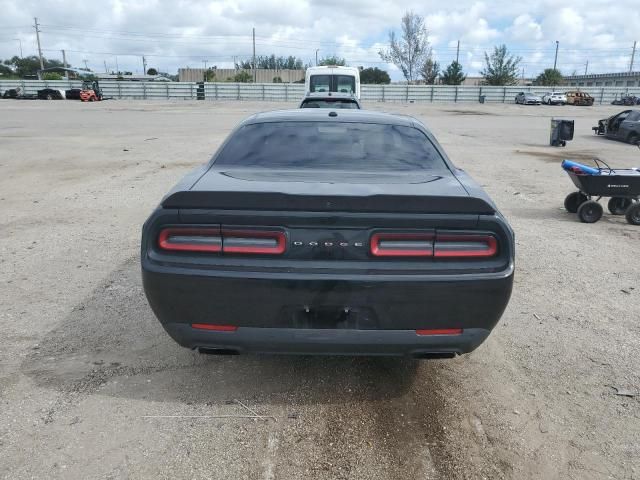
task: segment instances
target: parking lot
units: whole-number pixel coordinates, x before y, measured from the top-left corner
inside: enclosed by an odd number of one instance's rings
[[[452,360],[424,361],[386,359],[255,356],[212,357],[182,349],[167,336],[149,308],[142,291],[138,258],[141,225],[166,191],[186,172],[207,160],[237,122],[254,112],[290,106],[294,103],[109,101],[98,103],[0,101],[0,478],[30,478],[411,479],[470,478],[640,479],[640,273],[638,255],[640,228],[627,224],[624,218],[607,215],[597,224],[583,224],[562,208],[564,198],[574,188],[559,164],[564,157],[587,162],[595,156],[619,167],[640,166],[640,149],[592,135],[591,127],[624,107],[557,107],[490,104],[367,104],[363,107],[417,116],[429,126],[454,161],[484,186],[515,229],[517,244],[516,281],[510,306],[490,338],[475,353]],[[548,147],[551,115],[576,119],[576,138],[564,149]]]

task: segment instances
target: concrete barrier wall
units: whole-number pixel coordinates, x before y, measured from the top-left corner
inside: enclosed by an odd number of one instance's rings
[[[105,96],[117,99],[182,99],[227,100],[298,101],[303,97],[305,89],[303,84],[251,83],[234,83],[220,82],[199,84],[194,82],[151,82],[101,81],[100,85]],[[361,85],[362,102],[430,102],[447,103],[478,102],[481,95],[487,103],[513,103],[517,93],[522,91],[535,93],[541,95],[552,89],[541,87],[506,87],[426,85]],[[20,87],[28,94],[34,94],[42,88],[68,89],[81,87],[82,82],[61,80],[57,81],[1,80],[0,85],[0,92],[13,88]],[[640,96],[640,87],[581,87],[580,91],[587,92],[593,96],[596,104],[607,104],[626,93]]]

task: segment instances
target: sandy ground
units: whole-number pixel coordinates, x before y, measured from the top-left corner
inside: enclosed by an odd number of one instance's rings
[[[489,192],[513,225],[517,236],[517,270],[514,294],[503,319],[485,344],[470,355],[447,361],[260,356],[204,357],[173,344],[155,319],[141,291],[138,258],[140,226],[169,187],[194,166],[205,162],[237,121],[256,111],[283,108],[285,104],[109,101],[97,104],[74,102],[6,102],[0,101],[0,478],[123,479],[127,478],[312,479],[428,479],[451,478],[640,479],[640,263],[638,255],[640,228],[628,225],[623,218],[608,216],[593,226],[580,223],[561,206],[572,185],[558,165],[563,157],[585,160],[597,155],[617,166],[640,166],[640,152],[631,146],[595,137],[590,129],[597,119],[614,113],[620,107],[527,107],[511,105],[375,104],[366,107],[418,116],[430,126],[456,164],[468,170]],[[547,147],[550,115],[576,119],[576,138],[565,150]],[[269,418],[248,419],[249,409]]]

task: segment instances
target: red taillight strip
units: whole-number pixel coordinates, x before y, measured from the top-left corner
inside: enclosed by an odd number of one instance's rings
[[[161,249],[172,251],[222,252],[222,240],[219,228],[165,228],[159,233],[158,242]],[[204,241],[201,244],[195,240],[200,238]],[[195,241],[189,243],[190,238]]]
[[[460,335],[464,332],[462,328],[449,328],[447,329],[420,329],[416,330],[416,334],[421,336],[438,335]]]
[[[215,331],[228,332],[232,332],[237,330],[238,328],[237,326],[229,325],[205,324],[195,323],[197,324],[191,324],[191,327],[195,329]]]
[[[434,256],[437,258],[483,258],[492,257],[497,255],[498,245],[496,238],[492,235],[478,234],[441,234],[437,233],[434,247]],[[481,248],[469,248],[471,244]],[[460,245],[456,247],[454,243],[459,243]]]
[[[256,254],[262,254],[279,255],[284,253],[286,249],[286,237],[283,231],[246,230],[234,230],[222,228],[222,235],[223,241],[222,252],[227,253]],[[255,246],[250,243],[251,239],[262,240],[267,239],[276,241],[274,245],[260,245],[258,242]],[[232,239],[248,240],[242,245],[232,245]]]
[[[381,232],[372,235],[370,243],[370,251],[372,255],[377,257],[390,256],[399,257],[397,256],[428,257],[433,256],[433,243],[434,235],[431,233],[387,233]],[[412,242],[410,241],[430,242],[430,246],[426,248],[422,247],[410,248],[409,247],[401,249],[395,248],[383,248],[380,243],[384,241],[397,241]]]

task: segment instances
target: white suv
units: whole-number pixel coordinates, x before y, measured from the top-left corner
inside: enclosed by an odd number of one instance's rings
[[[549,105],[558,105],[556,104],[564,105],[568,102],[565,94],[561,92],[549,92],[544,94],[542,98],[542,103]]]

